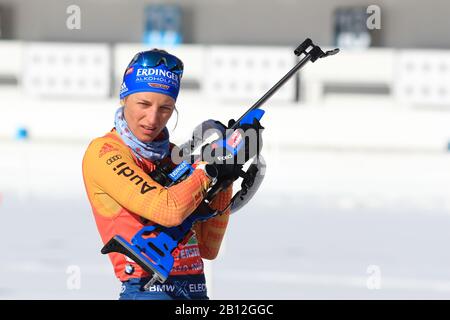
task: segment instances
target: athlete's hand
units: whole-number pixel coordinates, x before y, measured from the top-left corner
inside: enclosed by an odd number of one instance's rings
[[[225,161],[230,162],[232,158],[239,164],[245,164],[250,159],[259,154],[263,146],[262,135],[263,127],[257,119],[254,119],[252,124],[244,124],[240,125],[233,131],[229,129],[235,124],[235,119],[228,120],[228,127],[218,121],[214,121],[223,128],[226,134],[223,138],[225,138],[225,143],[223,143],[219,140],[212,143],[211,148],[216,152],[210,152],[214,158],[215,156],[214,163],[222,164]]]

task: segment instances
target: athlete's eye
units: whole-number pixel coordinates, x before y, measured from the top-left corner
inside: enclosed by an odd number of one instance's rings
[[[138,104],[145,107],[150,106],[150,104],[146,102],[138,102]]]

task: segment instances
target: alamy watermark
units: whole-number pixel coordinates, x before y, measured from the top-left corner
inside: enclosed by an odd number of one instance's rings
[[[194,131],[192,140],[178,148],[173,148],[171,154],[172,163],[178,164],[184,161],[191,163],[195,162],[193,155],[198,155],[194,158],[210,163],[223,164],[235,164],[242,165],[252,158],[260,153],[262,146],[262,129],[249,128],[244,130],[240,128],[236,129],[227,129],[223,131],[216,128],[209,128],[205,130],[200,125]],[[213,136],[211,143],[204,143],[209,141]],[[225,145],[221,145],[222,141],[225,141]],[[259,161],[258,157],[253,161]],[[236,154],[231,150],[236,150]]]
[[[81,28],[81,8],[77,5],[71,5],[67,7],[66,12],[69,15],[66,20],[66,25],[67,29],[72,30],[80,30]]]
[[[381,8],[377,5],[371,5],[367,7],[366,12],[369,15],[366,21],[366,25],[369,30],[380,30],[381,28]]]
[[[369,266],[368,266],[366,271],[369,275],[366,282],[366,285],[369,290],[377,290],[381,289],[381,268],[377,265],[371,265]]]
[[[81,288],[81,269],[79,266],[75,265],[69,265],[66,270],[66,275],[67,273],[68,277],[66,281],[66,286],[68,290],[80,290]]]

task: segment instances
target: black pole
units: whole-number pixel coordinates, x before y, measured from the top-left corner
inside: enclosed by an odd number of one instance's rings
[[[312,56],[309,53],[300,61],[281,79],[252,106],[242,115],[230,129],[236,129],[239,125],[240,121],[249,113],[254,110],[258,108],[263,104],[282,86],[300,69],[308,62],[311,60]]]
[[[265,102],[286,82],[309,61],[315,62],[317,59],[333,55],[339,52],[339,49],[336,49],[325,52],[318,46],[314,45],[310,38],[308,38],[298,46],[294,51],[295,55],[299,56],[304,53],[305,55],[294,67],[267,92],[252,106],[238,119],[230,129],[236,129],[239,125],[240,121],[252,111],[258,108]],[[307,51],[310,47],[312,50]]]

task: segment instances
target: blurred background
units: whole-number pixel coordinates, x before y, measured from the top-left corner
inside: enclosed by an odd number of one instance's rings
[[[340,54],[309,64],[266,104],[264,150],[267,167],[265,181],[251,203],[233,216],[218,259],[206,262],[209,296],[214,299],[450,299],[450,291],[450,173],[450,45],[448,12],[450,5],[446,0],[421,1],[417,0],[319,0],[187,0],[181,1],[57,0],[0,0],[0,244],[0,299],[117,299],[120,287],[107,257],[100,254],[102,245],[84,189],[80,161],[90,141],[112,129],[114,113],[119,106],[118,92],[125,67],[136,52],[153,47],[164,48],[184,60],[185,72],[177,106],[180,116],[169,123],[173,143],[185,142],[196,125],[210,117],[224,122],[243,113],[298,61],[293,51],[307,36],[325,49],[340,47]]]

